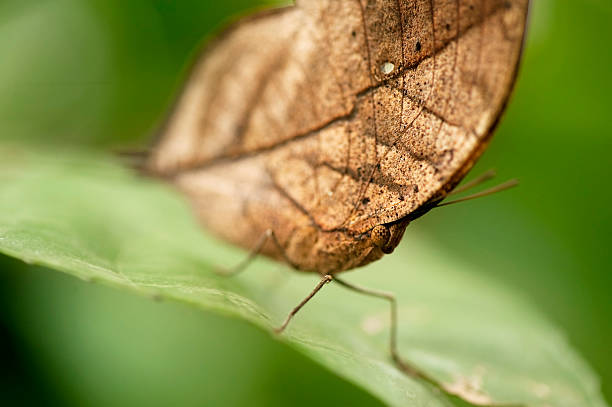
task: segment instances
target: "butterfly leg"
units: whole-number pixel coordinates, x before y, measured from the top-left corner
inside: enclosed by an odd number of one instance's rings
[[[260,253],[265,244],[270,240],[272,241],[279,251],[285,262],[297,270],[297,266],[288,258],[283,248],[278,241],[272,229],[268,229],[260,239],[245,260],[244,260],[234,268],[228,270],[218,269],[217,272],[225,276],[232,276],[238,274],[246,269],[250,264]],[[302,307],[308,303],[324,286],[334,279],[331,275],[323,275],[320,281],[310,294],[295,307],[290,312],[281,326],[275,329],[275,333],[279,334],[283,332],[296,314],[300,311]]]
[[[309,302],[324,286],[333,280],[333,277],[330,275],[324,275],[317,285],[309,295],[303,300],[290,312],[285,320],[281,326],[275,329],[275,332],[278,334],[282,333],[286,328],[295,315],[299,312],[301,308]]]
[[[272,241],[283,258],[285,262],[293,268],[297,268],[293,262],[288,258],[283,247],[280,244],[273,230],[271,229],[267,229],[245,259],[236,266],[230,269],[225,269],[219,268],[215,271],[219,274],[226,276],[233,276],[238,274],[245,270],[257,257],[261,252],[263,248],[268,241]]]
[[[387,292],[370,289],[355,285],[334,277],[335,281],[342,286],[350,290],[366,295],[387,300],[390,305],[390,351],[392,359],[398,368],[408,375],[422,379],[437,387],[441,387],[437,382],[413,366],[402,359],[399,354],[397,343],[398,324],[397,317],[397,302],[394,294]]]
[[[282,333],[294,317],[325,285],[334,280],[342,286],[350,290],[366,295],[387,300],[390,305],[390,353],[393,361],[400,370],[411,377],[419,378],[449,395],[457,397],[469,401],[455,392],[406,361],[400,356],[397,343],[398,327],[398,321],[397,302],[394,294],[388,292],[370,289],[352,284],[331,275],[324,275],[311,293],[294,308],[290,312],[281,326],[274,331],[278,334]],[[225,275],[232,275],[243,271],[260,253],[264,245],[271,239],[288,264],[292,264],[285,254],[284,250],[277,240],[273,231],[268,229],[245,260],[233,269],[224,272]],[[494,407],[525,407],[519,404],[501,404],[481,404],[479,405]]]
[[[446,394],[453,397],[457,397],[467,402],[478,405],[488,407],[527,407],[520,404],[496,403],[484,403],[472,400],[458,393],[454,390],[449,388],[444,384],[434,379],[426,374],[400,357],[397,345],[397,328],[398,324],[397,317],[397,302],[394,294],[387,292],[370,289],[355,285],[334,277],[335,281],[342,286],[350,290],[366,295],[387,300],[390,304],[391,317],[390,348],[391,357],[398,368],[407,375],[423,380]]]

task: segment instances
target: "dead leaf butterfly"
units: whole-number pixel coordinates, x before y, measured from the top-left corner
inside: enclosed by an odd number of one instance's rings
[[[338,273],[368,264],[395,250],[409,222],[439,205],[453,190],[485,149],[514,86],[523,44],[529,0],[298,0],[296,5],[267,11],[240,21],[215,40],[200,57],[145,166],[149,172],[170,180],[190,198],[201,221],[208,229],[230,242],[287,263],[297,270],[316,272],[323,277],[315,289],[291,314],[279,330],[283,330],[293,315],[324,285],[333,280],[346,287],[393,301],[393,296],[355,286],[337,277]],[[395,338],[395,311],[393,307],[391,345],[392,357],[405,372],[425,377],[398,357]]]

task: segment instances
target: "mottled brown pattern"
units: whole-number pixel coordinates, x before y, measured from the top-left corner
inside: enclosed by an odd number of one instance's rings
[[[427,205],[453,189],[483,151],[512,90],[522,46],[529,0],[300,0],[297,5],[251,17],[231,28],[200,58],[147,164],[150,171],[173,180],[191,199],[203,224],[223,238],[250,249],[271,228],[289,260],[299,269],[329,274],[364,265],[394,250],[410,220],[425,212]],[[269,241],[262,252],[276,258],[283,258],[278,248]]]

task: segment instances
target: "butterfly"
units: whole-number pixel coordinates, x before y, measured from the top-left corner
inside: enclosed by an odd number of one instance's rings
[[[298,0],[295,5],[265,11],[237,22],[209,44],[198,59],[145,165],[147,171],[170,181],[188,196],[204,227],[228,241],[253,251],[251,257],[262,254],[286,263],[298,270],[318,273],[322,278],[311,294],[295,308],[278,331],[285,328],[293,315],[323,286],[333,280],[346,287],[392,301],[391,355],[404,371],[426,377],[401,359],[396,348],[395,301],[391,294],[369,290],[344,281],[338,274],[367,264],[391,253],[400,241],[408,224],[437,206],[448,197],[484,151],[507,104],[516,79],[524,41],[529,0]]]

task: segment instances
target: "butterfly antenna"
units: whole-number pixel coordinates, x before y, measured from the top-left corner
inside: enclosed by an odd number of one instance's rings
[[[519,181],[515,179],[509,181],[492,188],[485,190],[481,192],[451,201],[438,204],[436,207],[446,206],[475,199],[487,196],[516,187],[519,183]]]
[[[460,186],[449,193],[445,196],[451,196],[459,194],[479,185],[492,179],[497,175],[496,170],[491,169],[486,172],[482,174],[478,177]]]

